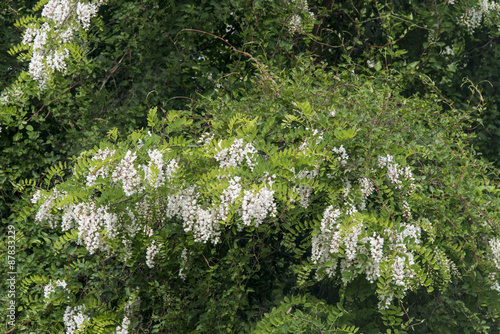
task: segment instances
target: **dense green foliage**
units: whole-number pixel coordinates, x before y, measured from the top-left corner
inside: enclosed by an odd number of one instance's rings
[[[454,333],[495,333],[499,327],[500,209],[498,155],[500,151],[496,90],[499,10],[494,2],[442,1],[401,2],[353,1],[336,3],[296,1],[107,1],[87,29],[80,29],[64,47],[70,50],[65,71],[52,71],[45,87],[31,77],[30,61],[37,50],[21,41],[27,29],[43,23],[39,13],[49,1],[8,1],[0,7],[0,17],[6,22],[0,66],[3,94],[0,101],[0,178],[3,239],[0,254],[5,269],[0,291],[12,290],[7,271],[16,271],[15,298],[1,295],[2,301],[15,300],[15,322],[0,325],[5,332],[72,332],[71,324],[89,333],[209,333],[213,332],[298,333]],[[477,26],[471,18],[473,12],[482,14]],[[10,310],[2,307],[0,313],[6,320]]]

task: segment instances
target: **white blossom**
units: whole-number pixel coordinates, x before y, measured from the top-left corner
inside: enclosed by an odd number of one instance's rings
[[[332,150],[336,153],[340,155],[337,159],[341,164],[343,166],[345,166],[347,163],[348,158],[349,160],[349,156],[346,151],[342,144],[339,148],[334,147]]]
[[[241,195],[242,187],[240,183],[241,178],[237,176],[229,181],[229,186],[225,189],[220,197],[221,205],[219,209],[219,216],[221,220],[226,221],[229,211],[230,207],[235,201]]]
[[[32,27],[28,27],[25,31],[23,36],[23,40],[22,43],[25,44],[29,44],[33,42],[33,40],[37,34],[38,30]]]
[[[44,22],[41,27],[31,24],[26,30],[23,37],[23,44],[31,46],[33,51],[33,55],[29,67],[29,73],[32,78],[39,83],[39,88],[44,89],[49,79],[46,66],[53,71],[59,71],[64,73],[66,70],[66,61],[69,57],[69,53],[64,44],[72,43],[75,36],[75,30],[82,29],[87,30],[90,25],[90,21],[97,13],[98,9],[105,1],[101,0],[93,1],[87,3],[79,2],[75,0],[50,0],[43,6],[41,15]]]
[[[107,178],[109,171],[109,166],[102,164],[102,166],[98,167],[99,164],[89,166],[89,173],[86,177],[87,183],[87,187],[93,186],[98,177]],[[110,150],[107,148],[103,150],[99,149],[96,153],[91,160],[94,161],[99,161],[103,162],[107,159],[111,157],[115,154],[115,150]]]
[[[65,48],[65,49],[58,51],[53,52],[52,54],[46,57],[47,66],[53,71],[58,71],[64,73],[65,73],[66,69],[66,64],[65,60],[69,57],[69,53],[68,49]]]
[[[197,242],[201,242],[206,243],[207,241],[211,241],[214,244],[218,243],[220,239],[220,232],[219,227],[218,216],[216,211],[212,209],[208,209],[198,208],[195,214],[195,219],[196,223],[192,227],[191,229],[193,233],[194,239]]]
[[[48,299],[49,297],[50,299],[50,295],[55,292],[55,287],[52,283],[52,281],[48,283],[50,284],[45,285],[44,290],[44,298]]]
[[[70,43],[74,36],[74,30],[72,27],[68,27],[64,30],[60,31],[60,37],[62,42],[65,43]]]
[[[300,15],[296,14],[295,14],[293,15],[292,15],[288,22],[288,27],[290,34],[294,35],[295,34],[298,32],[300,32],[302,25],[302,19]]]
[[[312,253],[311,260],[316,264],[326,262],[330,258],[329,254],[336,254],[339,249],[341,241],[341,235],[342,231],[340,225],[337,221],[341,214],[340,209],[334,209],[332,205],[331,205],[325,209],[320,227],[320,233],[312,238]]]
[[[405,275],[405,270],[404,272],[405,266],[405,260],[403,257],[397,256],[392,266],[392,275],[394,280],[394,284],[400,286],[405,286],[405,281],[404,283]]]
[[[167,165],[165,175],[167,180],[170,182],[172,181],[179,168],[178,162],[175,160],[171,160]]]
[[[69,1],[65,0],[50,0],[44,7],[42,11],[42,17],[48,18],[55,22],[58,27],[62,25],[67,19],[68,21],[70,14],[71,16],[72,5]]]
[[[333,210],[333,205],[330,205],[330,206],[326,208],[323,214],[323,218],[321,222],[321,232],[324,233],[328,233],[333,231],[337,226],[337,220],[340,216],[342,212],[338,209]]]
[[[66,287],[67,287],[67,283],[63,280],[58,280],[55,282],[55,286],[51,279],[50,283],[44,286],[44,298],[49,299],[52,293],[54,293],[56,287],[61,287],[65,290],[68,291]]]
[[[300,185],[294,186],[293,191],[296,192],[300,199],[299,203],[303,208],[307,208],[309,205],[309,198],[311,194],[313,188],[311,186],[304,184],[298,184]],[[318,174],[318,169],[316,168],[312,170],[305,169],[296,174],[293,181],[298,180],[300,183],[300,180],[311,180],[315,178]],[[295,174],[295,167],[290,170]]]
[[[44,62],[44,58],[41,53],[35,51],[32,56],[31,63],[30,61],[28,72],[31,77],[35,80],[39,82],[40,87],[44,87],[48,79]]]
[[[409,204],[408,205],[407,201],[403,201],[402,206],[403,211],[403,215],[407,220],[411,220],[412,216]]]
[[[153,268],[154,266],[154,258],[159,251],[159,249],[162,245],[163,244],[156,245],[156,241],[154,239],[151,244],[147,249],[146,256],[146,263],[149,268]]]
[[[47,41],[47,31],[44,29],[40,29],[37,34],[34,38],[33,45],[33,50],[36,51],[44,48],[45,45]],[[39,52],[38,54],[41,56],[41,55]]]
[[[85,326],[84,323],[87,320],[91,320],[88,316],[84,314],[85,309],[85,305],[81,305],[73,308],[69,306],[66,307],[65,313],[63,317],[64,324],[66,328],[66,334],[74,334],[77,330],[79,331],[83,330]]]
[[[218,243],[220,234],[219,227],[219,222],[218,210],[210,208],[202,208],[197,202],[199,195],[196,191],[196,187],[192,186],[178,191],[177,194],[168,196],[168,203],[166,213],[167,217],[171,218],[175,216],[182,218],[185,233],[192,232],[196,242],[205,242],[210,241],[215,244]]]
[[[128,331],[130,324],[130,319],[128,316],[124,316],[121,326],[118,326],[116,330],[116,334],[127,334],[130,332]]]
[[[55,189],[47,196],[43,196],[38,191],[32,199],[36,199],[37,203],[43,198],[45,201],[39,208],[35,216],[35,222],[47,221],[51,228],[55,228],[56,222],[56,216],[51,212],[55,205],[55,201],[60,198],[62,198],[65,194],[65,192],[60,192]]]
[[[357,242],[362,230],[362,224],[359,224],[352,228],[352,229],[345,237],[343,241],[345,246],[345,254],[347,259],[351,261],[355,259],[357,252]]]
[[[30,201],[32,202],[30,203],[37,204],[42,197],[42,194],[40,190],[37,190],[33,196],[32,197]]]
[[[480,27],[483,21],[489,22],[498,19],[498,12],[500,9],[500,4],[486,0],[480,0],[477,7],[466,7],[466,11],[458,20],[460,24],[466,27],[471,35],[475,32],[475,29]]]
[[[274,201],[274,190],[266,188],[269,185],[266,185],[257,192],[250,191],[248,190],[244,190],[244,195],[242,205],[241,207],[242,211],[242,220],[244,225],[250,226],[253,219],[254,226],[257,227],[261,224],[268,215],[274,217],[276,213],[276,204]]]
[[[403,230],[402,231],[400,235],[400,239],[397,239],[399,243],[401,243],[408,237],[413,238],[416,244],[420,244],[421,242],[420,237],[421,233],[421,229],[419,226],[409,225],[411,224],[402,223],[401,226]]]
[[[187,277],[184,271],[187,270],[188,259],[187,254],[187,248],[184,248],[181,254],[181,266],[179,272],[179,277],[184,281],[185,281]]]
[[[129,150],[124,158],[120,162],[112,174],[112,178],[115,183],[121,182],[124,191],[126,196],[130,196],[136,193],[140,188],[141,181],[139,176],[134,166],[134,162],[137,157],[135,152],[133,153]]]
[[[374,233],[373,236],[368,238],[370,245],[370,251],[371,255],[372,263],[367,266],[365,270],[366,277],[369,282],[373,283],[381,276],[380,269],[380,264],[383,258],[383,250],[384,238],[381,236]]]
[[[253,145],[249,143],[244,145],[243,139],[235,139],[232,145],[228,148],[221,148],[222,141],[219,142],[218,146],[220,150],[213,156],[219,163],[221,169],[235,167],[239,166],[243,161],[244,158],[248,166],[252,171],[255,166],[255,164],[252,159],[257,152]]]
[[[453,56],[454,55],[454,51],[453,46],[451,46],[447,45],[441,53],[444,55],[449,55]]]
[[[81,23],[82,26],[84,30],[88,30],[88,29],[90,25],[90,19],[96,15],[98,8],[95,3],[84,3],[78,2],[77,5],[76,12],[78,19]]]
[[[107,249],[107,246],[103,239],[103,236],[100,231],[105,227],[109,228],[108,233],[112,236],[116,235],[115,227],[117,216],[109,212],[107,207],[96,207],[92,201],[88,203],[80,203],[71,207],[72,212],[72,216],[75,221],[79,231],[78,236],[78,244],[85,244],[86,247],[90,254],[94,254],[99,249],[103,250]]]
[[[198,144],[202,144],[206,147],[209,145],[213,138],[214,138],[215,134],[209,132],[205,132],[200,138],[199,137]],[[212,75],[210,72],[208,78],[210,80],[212,80]]]
[[[362,177],[358,179],[359,187],[360,190],[362,194],[361,199],[360,210],[362,211],[366,209],[366,199],[373,193],[374,189],[374,187],[370,180],[366,177]]]
[[[164,166],[163,157],[160,151],[155,149],[153,150],[148,150],[148,154],[151,160],[148,165],[144,167],[145,176],[145,180],[155,189],[163,185],[165,180],[164,170]]]
[[[494,239],[488,241],[488,244],[490,248],[491,253],[490,257],[493,264],[496,268],[500,268],[500,239],[496,238],[492,238]]]

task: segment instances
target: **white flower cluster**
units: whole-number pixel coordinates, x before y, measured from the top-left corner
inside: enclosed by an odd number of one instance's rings
[[[184,248],[181,254],[181,266],[179,272],[179,277],[184,281],[186,280],[187,276],[184,272],[187,268],[188,261],[187,252],[187,248]]]
[[[46,85],[52,73],[57,71],[65,74],[66,68],[66,61],[69,56],[69,52],[65,45],[73,40],[74,32],[82,29],[87,30],[90,25],[90,19],[96,15],[99,7],[105,2],[103,0],[99,0],[92,2],[83,2],[72,0],[49,0],[42,9],[41,15],[45,22],[40,28],[32,24],[25,31],[22,43],[26,45],[31,44],[33,52],[31,61],[29,65],[29,74],[39,85],[42,90]]]
[[[126,196],[130,196],[134,194],[141,189],[141,180],[139,175],[137,171],[134,166],[134,162],[137,157],[135,152],[133,153],[129,150],[124,158],[120,162],[117,167],[113,172],[112,177],[113,180],[117,185],[120,181]]]
[[[357,215],[347,219],[348,215],[330,205],[325,209],[317,235],[312,236],[312,250],[311,261],[318,265],[317,280],[324,278],[319,272],[323,272],[328,277],[333,277],[336,273],[336,267],[340,262],[341,277],[343,284],[347,284],[357,276],[358,272],[351,268],[361,268],[362,272],[370,283],[375,283],[382,274],[382,267],[386,274],[391,275],[393,287],[397,287],[398,293],[404,295],[409,288],[415,273],[411,266],[415,264],[413,251],[408,247],[408,243],[420,244],[421,227],[402,223],[399,229],[386,229],[383,234],[374,233],[370,236],[364,236],[366,227],[363,225],[363,221],[357,221]],[[393,299],[393,295],[382,295],[378,296],[380,300],[379,308],[384,309],[388,307]],[[344,215],[349,225],[344,226],[339,220]],[[388,250],[384,255],[384,247]],[[380,266],[383,262],[386,266]]]
[[[333,277],[336,273],[336,268],[340,256],[340,268],[342,273],[350,272],[350,275],[342,275],[342,280],[345,285],[356,277],[356,272],[349,268],[359,264],[358,254],[367,254],[365,244],[369,241],[366,237],[361,240],[361,245],[359,239],[363,232],[364,228],[362,222],[353,221],[353,224],[344,229],[338,220],[342,214],[339,209],[335,209],[331,205],[324,210],[319,233],[312,237],[312,254],[311,258],[312,262],[319,265],[317,269],[323,269],[328,277]],[[383,244],[383,240],[378,243],[380,248],[374,250],[374,263],[365,263],[363,268],[366,274],[369,279],[377,278],[380,274],[378,270],[381,259],[381,248]],[[343,244],[344,254],[343,258],[340,255],[340,248]],[[333,260],[333,265],[326,267],[326,263]],[[317,280],[324,278],[317,273]]]
[[[61,287],[66,290],[68,291],[66,287],[67,285],[68,284],[64,281],[58,280],[55,282],[55,286],[52,281],[52,280],[48,283],[50,284],[45,285],[44,290],[44,297],[45,299],[49,299],[52,293],[54,293],[57,286]]]
[[[179,168],[179,166],[177,160],[172,159],[167,165],[166,169],[165,174],[167,181],[171,182],[177,172]]]
[[[393,279],[396,285],[401,286],[403,294],[410,287],[410,280],[414,277],[415,273],[410,267],[414,264],[414,256],[411,250],[409,250],[405,241],[412,238],[415,244],[420,244],[421,228],[413,225],[402,223],[401,226],[401,232],[397,232],[392,230],[385,230],[386,233],[393,242],[392,250],[399,254],[392,266],[393,274]]]
[[[47,222],[51,228],[55,228],[57,221],[57,216],[52,213],[51,212],[54,207],[56,200],[65,196],[66,192],[60,192],[55,188],[48,197],[42,194],[41,191],[37,191],[34,195],[31,200],[32,203],[37,204],[43,198],[44,202],[39,208],[35,217],[35,222],[47,221]]]
[[[90,21],[92,17],[96,16],[98,10],[98,6],[94,3],[85,3],[77,2],[77,6],[76,11],[78,19],[80,22],[84,30],[88,30],[90,26]]]
[[[419,226],[409,225],[411,224],[402,223],[401,226],[403,229],[399,236],[396,238],[397,244],[399,247],[403,247],[404,243],[403,243],[406,238],[409,237],[411,238],[409,239],[413,239],[416,244],[420,244],[421,242],[420,238],[421,234],[421,229]],[[403,248],[406,250],[406,247]]]
[[[137,286],[134,292],[129,296],[129,299],[126,306],[124,307],[124,311],[127,316],[131,316],[136,308],[139,306],[140,306],[141,300],[140,296],[139,298],[138,295],[139,289]]]
[[[206,132],[199,138],[198,143],[198,144],[202,144],[206,147],[208,146],[214,137],[214,133],[210,134],[210,132]],[[209,80],[211,80],[211,75],[210,73]]]
[[[253,218],[254,227],[258,227],[268,215],[275,218],[276,212],[276,204],[274,201],[274,190],[268,188],[267,184],[257,192],[246,190],[244,190],[244,195],[241,210],[241,217],[244,225],[250,226]],[[269,187],[272,187],[272,181],[269,182]],[[240,230],[242,227],[239,223]]]
[[[492,286],[491,284],[491,289],[496,291],[499,292],[500,292],[500,285],[498,281],[497,282],[495,273],[490,273],[489,276],[489,281],[490,279]]]
[[[125,315],[122,321],[122,322],[121,326],[118,326],[116,330],[116,334],[127,334],[129,333],[130,319],[127,315]]]
[[[63,221],[63,230],[71,228],[76,225],[79,231],[78,236],[78,244],[84,243],[90,254],[94,254],[99,249],[107,251],[108,247],[104,241],[101,231],[105,226],[109,237],[117,236],[116,225],[118,219],[116,215],[109,212],[107,207],[96,207],[94,202],[90,202],[88,203],[81,203],[67,207],[63,216],[66,221]]]
[[[133,211],[127,206],[125,209],[126,213],[126,217],[122,211],[120,218],[121,216],[122,221],[128,220],[128,224],[123,224],[123,230],[131,239],[135,237],[138,232],[142,230],[141,227],[137,221],[136,217]],[[127,218],[122,218],[125,217]]]
[[[496,238],[492,238],[494,239],[487,241],[491,251],[490,256],[490,257],[493,264],[496,268],[500,268],[500,239]]]
[[[292,191],[296,192],[300,199],[299,203],[303,208],[307,208],[309,205],[309,201],[310,195],[312,191],[312,187],[308,185],[304,184],[299,184],[298,186],[294,186]],[[318,169],[311,170],[305,169],[301,171],[297,174],[295,173],[295,169],[293,166],[291,170],[294,174],[294,181],[307,180],[312,180],[317,177],[318,173]]]
[[[290,34],[293,35],[303,30],[303,24],[302,20],[301,15],[297,14],[293,14],[290,18],[287,24]],[[314,14],[309,9],[308,5],[307,0],[291,0],[287,3],[292,3],[299,12],[304,13],[302,14],[308,16],[312,19],[314,19]]]
[[[176,194],[168,196],[167,200],[166,217],[170,218],[177,217],[182,219],[184,231],[193,233],[194,238],[196,242],[205,242],[209,241],[214,244],[218,243],[220,236],[220,225],[219,221],[226,220],[232,206],[241,195],[242,191],[242,186],[240,182],[240,177],[236,176],[229,181],[229,186],[225,189],[220,197],[220,205],[210,205],[210,203],[202,204],[198,203],[198,199],[200,195],[194,186],[179,190]],[[269,181],[258,191],[245,190],[243,195],[242,206],[235,211],[240,215],[244,225],[249,226],[253,223],[257,227],[268,215],[275,216],[276,212],[276,205],[274,201],[274,191],[271,189],[273,181]],[[238,228],[243,228],[238,222]]]
[[[85,305],[81,305],[73,308],[69,306],[66,307],[65,313],[63,319],[66,329],[66,334],[75,334],[76,330],[80,331],[83,330],[85,326],[84,323],[87,320],[91,320],[88,316],[84,314],[85,309]]]
[[[64,0],[50,0],[44,7],[42,11],[42,17],[48,18],[55,22],[57,27],[59,27],[68,19],[71,14],[73,4],[68,1]]]
[[[323,139],[323,131],[315,129],[313,129],[312,136],[312,137],[316,137],[316,143],[318,146]],[[308,128],[307,130],[309,130]]]
[[[403,211],[403,215],[407,220],[411,220],[412,218],[412,216],[409,204],[408,205],[407,201],[403,201],[402,206]]]
[[[410,187],[411,191],[415,187],[413,183],[414,179],[410,167],[398,168],[398,164],[394,162],[394,158],[390,154],[385,157],[381,156],[378,157],[378,165],[381,169],[387,167],[387,176],[390,181],[395,184],[397,189],[401,189],[402,181],[400,178],[401,175],[403,175],[405,179],[411,182]]]
[[[183,220],[183,225],[185,233],[192,232],[196,242],[205,242],[210,241],[215,245],[219,240],[220,235],[218,218],[218,210],[210,208],[204,209],[197,202],[199,195],[195,187],[193,186],[178,191],[177,194],[168,196],[168,203],[166,212],[166,216],[169,218],[176,216]]]
[[[220,198],[221,201],[221,205],[219,209],[219,216],[221,220],[226,221],[228,213],[229,213],[230,207],[236,200],[241,195],[242,187],[240,183],[241,178],[237,176],[229,181],[229,187],[224,190]]]
[[[446,55],[448,55],[453,56],[454,54],[454,50],[453,45],[451,46],[447,45],[441,53],[441,54]]]
[[[468,7],[463,15],[460,17],[459,22],[462,25],[466,27],[471,35],[474,33],[476,28],[480,27],[483,20],[488,22],[487,23],[498,20],[500,13],[500,5],[496,2],[485,0],[480,0],[478,6],[474,7]],[[492,16],[495,15],[495,17]]]
[[[109,171],[109,167],[101,164],[101,166],[97,165],[93,165],[89,167],[89,173],[86,178],[87,182],[87,187],[92,187],[95,183],[98,177],[107,178]],[[115,155],[115,150],[110,150],[107,148],[103,150],[99,149],[98,151],[92,158],[93,161],[99,161],[103,162],[107,159]]]
[[[383,258],[383,252],[384,238],[381,236],[374,233],[372,237],[368,237],[370,244],[370,250],[372,263],[368,265],[365,272],[367,280],[371,283],[374,283],[381,275],[380,268],[380,264]]]
[[[341,164],[342,166],[346,166],[347,162],[347,161],[349,158],[349,156],[346,151],[342,144],[339,148],[334,147],[333,150],[336,153],[340,155],[337,159]]]
[[[341,225],[337,221],[341,214],[339,209],[334,209],[332,205],[328,206],[323,213],[323,218],[321,222],[320,233],[312,237],[312,254],[311,259],[314,264],[323,264],[330,260],[330,253],[336,253],[338,252],[341,240]],[[337,263],[335,261],[335,265],[326,269],[328,277],[331,277],[335,275],[335,267]]]
[[[358,179],[359,184],[359,188],[361,192],[362,193],[361,198],[360,210],[362,211],[366,209],[366,199],[373,193],[374,189],[374,187],[371,181],[366,177],[362,177]]]
[[[294,35],[295,34],[298,32],[300,32],[302,25],[302,19],[300,15],[296,14],[293,14],[288,22],[288,27],[290,34]]]
[[[178,164],[176,160],[172,160],[165,166],[162,153],[156,149],[148,150],[148,154],[150,159],[148,165],[141,165],[137,168],[144,170],[144,178],[145,182],[155,189],[164,185],[165,181],[171,181],[178,169]],[[142,191],[144,187],[141,182],[141,178],[134,164],[137,157],[137,153],[128,150],[125,156],[116,167],[112,174],[112,179],[115,184],[122,183],[123,189],[126,195],[129,196]],[[89,167],[89,173],[86,178],[88,187],[93,186],[98,177],[105,178],[109,176],[109,166],[102,163],[114,156],[115,151],[107,148],[103,150],[99,149],[97,153],[91,159],[97,162]]]
[[[348,178],[344,176],[343,181],[344,181],[343,196],[345,200],[344,205],[345,210],[345,214],[348,216],[352,216],[358,211],[355,204],[355,200],[351,196],[352,184]],[[362,207],[364,203],[361,203],[360,207]]]
[[[18,88],[20,87],[11,88],[13,87],[9,88],[8,88],[0,94],[0,106],[3,105],[10,103],[14,101],[18,101],[21,96],[23,95],[23,91]],[[2,127],[0,127],[0,134],[2,131]]]
[[[154,224],[162,224],[165,219],[165,201],[164,197],[160,196],[154,196],[146,195],[137,202],[135,206],[135,210],[137,214],[137,217],[143,227],[144,233],[145,236],[150,237],[153,235],[153,228]]]
[[[164,170],[163,172],[164,167],[164,163],[162,153],[155,149],[153,150],[148,150],[148,154],[151,159],[148,166],[144,166],[144,172],[146,181],[155,189],[164,184],[165,179]]]
[[[355,259],[357,251],[357,244],[362,228],[362,224],[357,224],[359,225],[354,226],[351,231],[347,234],[343,240],[343,242],[345,246],[345,254],[346,258],[348,261],[352,261]]]
[[[124,246],[124,248],[122,250],[121,260],[122,262],[126,262],[131,258],[132,254],[132,241],[129,239],[124,239],[126,238],[122,239],[122,243]]]
[[[397,256],[392,266],[394,282],[394,284],[400,286],[404,286],[406,285],[404,281],[405,277],[405,260],[403,257]]]
[[[213,156],[220,163],[220,168],[224,169],[227,167],[236,167],[242,163],[243,159],[245,159],[248,166],[252,171],[255,166],[255,164],[252,160],[253,157],[257,152],[253,145],[249,143],[244,145],[243,139],[235,139],[232,145],[228,148],[221,148],[222,141],[219,141],[218,145],[219,149],[217,153]]]
[[[154,266],[154,258],[159,251],[159,249],[162,245],[163,244],[156,245],[156,241],[154,239],[151,244],[147,249],[146,256],[146,263],[149,268],[153,268]]]

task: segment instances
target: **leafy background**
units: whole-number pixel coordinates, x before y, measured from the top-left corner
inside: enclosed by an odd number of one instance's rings
[[[32,9],[37,2],[6,0],[1,5],[0,89],[17,97],[0,104],[0,174],[2,229],[13,222],[16,226],[17,304],[16,332],[63,331],[64,297],[62,290],[49,305],[43,301],[43,287],[51,279],[66,277],[72,284],[71,303],[81,301],[96,315],[91,332],[112,332],[120,323],[123,306],[139,285],[142,304],[133,325],[144,332],[273,332],[404,332],[413,327],[419,332],[496,332],[498,327],[499,295],[489,288],[487,273],[494,270],[482,260],[486,258],[486,241],[498,232],[499,108],[496,93],[498,82],[498,13],[494,11],[472,35],[458,19],[480,3],[475,1],[413,1],[309,1],[305,10],[301,1],[108,1],[80,42],[86,56],[70,63],[66,75],[55,75],[48,90],[40,91],[36,82],[21,74],[29,65],[21,53],[8,53],[23,39],[22,17],[40,14]],[[177,277],[180,255],[187,241],[181,228],[160,232],[160,238],[183,240],[161,250],[161,270],[150,270],[139,256],[125,266],[101,253],[92,257],[83,247],[75,245],[76,233],[58,231],[32,221],[36,211],[29,199],[36,188],[46,189],[71,179],[72,167],[83,153],[106,142],[124,148],[133,146],[131,132],[141,129],[154,131],[162,143],[178,136],[192,144],[206,131],[213,131],[224,139],[259,115],[255,138],[266,139],[267,145],[297,147],[311,125],[324,126],[321,122],[296,121],[289,126],[302,127],[302,132],[284,131],[282,126],[296,103],[308,101],[316,112],[335,110],[342,129],[357,129],[356,135],[344,144],[353,152],[359,152],[358,171],[363,171],[376,152],[398,155],[412,167],[420,185],[416,202],[420,215],[439,222],[439,245],[459,267],[459,275],[442,270],[433,281],[433,289],[412,290],[404,299],[405,309],[398,304],[385,313],[378,312],[375,287],[360,277],[343,289],[338,280],[315,282],[312,268],[307,266],[312,218],[323,212],[325,194],[319,189],[314,192],[310,210],[289,210],[279,225],[263,230],[225,235],[227,242],[216,247],[189,245],[198,256],[190,264],[189,279],[185,282]],[[301,30],[292,33],[288,25],[294,14],[302,18]],[[148,111],[157,106],[159,124],[148,124]],[[135,254],[145,253],[144,240],[137,243]],[[184,118],[186,123],[160,122],[169,119]],[[7,263],[7,250],[2,248],[3,263]],[[4,273],[1,290],[8,288]],[[448,45],[454,54],[444,53]]]

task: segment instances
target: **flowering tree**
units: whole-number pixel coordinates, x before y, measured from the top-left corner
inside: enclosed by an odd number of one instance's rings
[[[498,171],[476,157],[470,144],[474,136],[467,133],[473,119],[433,92],[422,98],[411,96],[401,82],[418,79],[427,92],[438,91],[425,75],[381,65],[378,52],[365,67],[354,62],[334,69],[301,57],[275,59],[294,59],[295,69],[283,71],[213,35],[233,52],[248,57],[257,70],[239,78],[231,76],[215,81],[211,73],[203,73],[214,88],[212,94],[181,110],[147,108],[146,127],[129,133],[115,128],[96,140],[95,148],[81,151],[69,164],[57,163],[19,206],[24,208],[12,219],[24,227],[18,240],[30,248],[19,263],[18,312],[15,324],[6,326],[6,332],[52,330],[69,333],[196,332],[375,332],[447,332],[459,330],[488,333],[498,326],[500,242],[497,223],[499,219]],[[70,59],[83,62],[87,29],[102,2],[48,1],[43,8],[41,21],[28,19],[22,45],[29,49],[26,81],[20,95],[30,88],[43,91],[55,86],[72,65]],[[288,35],[276,43],[287,51],[286,41],[305,35],[304,45],[321,35],[310,34],[318,12],[304,1],[287,1],[282,4],[290,13],[281,23]],[[240,28],[227,22],[222,29],[230,35]],[[213,46],[204,52],[220,54],[221,50]],[[17,93],[11,89],[7,99],[15,99]]]
[[[434,330],[437,322],[420,323],[435,306],[433,299],[447,294],[461,280],[491,293],[467,294],[484,305],[481,312],[498,312],[498,243],[496,228],[499,200],[486,165],[474,160],[459,129],[467,120],[457,112],[443,113],[430,101],[403,98],[394,90],[390,96],[378,93],[381,84],[375,79],[371,90],[350,79],[349,71],[341,76],[338,85],[327,91],[320,88],[335,82],[335,77],[318,70],[315,83],[307,82],[308,73],[293,73],[294,82],[269,73],[255,80],[256,90],[240,101],[207,101],[206,117],[196,117],[190,112],[169,111],[160,117],[156,108],[149,111],[147,128],[120,140],[116,131],[94,149],[75,159],[71,178],[48,191],[39,190],[30,201],[36,203],[35,222],[65,232],[52,247],[56,254],[68,248],[68,269],[31,277],[26,283],[32,295],[40,288],[40,310],[51,306],[61,330],[126,332],[144,329],[164,331],[226,329],[239,332],[258,318],[258,310],[283,301],[290,318],[274,311],[252,330],[256,331],[285,326],[309,326],[343,332],[367,331],[370,327],[404,332],[413,326]],[[333,301],[334,306],[316,314],[306,311],[322,304],[317,297]],[[491,323],[477,324],[471,321],[460,324],[486,333]],[[360,322],[358,313],[370,309],[373,315]],[[103,265],[91,274],[79,269]],[[465,310],[471,318],[478,314],[468,305]],[[180,312],[189,308],[189,316],[179,318]],[[466,164],[475,164],[468,173],[463,173]],[[292,296],[313,292],[302,299]],[[121,282],[108,286],[110,279]]]

